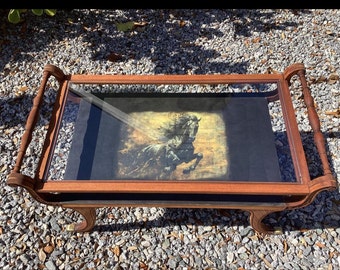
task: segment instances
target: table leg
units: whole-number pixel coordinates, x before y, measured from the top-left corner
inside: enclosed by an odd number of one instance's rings
[[[264,224],[262,221],[266,216],[277,211],[269,210],[249,210],[250,214],[250,219],[249,217],[250,223],[250,224],[253,228],[255,230],[260,233],[269,234],[280,234],[282,233],[282,229],[278,227],[279,228],[272,228]]]
[[[93,228],[95,224],[96,220],[96,208],[86,207],[87,208],[81,207],[67,207],[74,210],[83,216],[84,220],[82,222],[74,224],[75,223],[67,225],[66,229],[67,231],[84,232],[91,231]]]

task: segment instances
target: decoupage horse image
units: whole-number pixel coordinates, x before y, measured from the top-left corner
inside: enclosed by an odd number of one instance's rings
[[[131,165],[131,169],[128,174],[134,177],[138,176],[142,178],[159,179],[168,179],[171,177],[171,173],[175,171],[179,164],[193,162],[183,169],[183,174],[188,174],[195,169],[203,157],[203,153],[196,153],[193,143],[195,141],[197,132],[198,132],[200,119],[196,115],[188,113],[184,113],[179,115],[165,125],[160,127],[160,131],[163,136],[162,142],[158,143],[152,143],[145,145],[138,150]]]

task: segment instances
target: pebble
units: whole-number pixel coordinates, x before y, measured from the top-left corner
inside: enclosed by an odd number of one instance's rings
[[[11,188],[6,185],[6,178],[15,163],[26,120],[41,81],[43,67],[48,63],[57,65],[68,74],[82,73],[105,74],[194,74],[229,73],[264,73],[271,69],[281,71],[294,62],[303,62],[320,119],[322,131],[327,139],[327,151],[335,178],[340,180],[340,142],[338,134],[339,119],[335,112],[339,109],[339,79],[327,81],[333,73],[340,75],[340,9],[237,9],[233,10],[215,9],[161,9],[125,10],[71,9],[58,11],[55,17],[35,16],[29,12],[23,16],[25,23],[8,25],[6,10],[0,11],[1,32],[0,111],[0,193],[2,199],[0,211],[0,269],[85,269],[321,269],[340,269],[339,190],[321,192],[310,205],[302,209],[272,214],[267,221],[284,229],[282,234],[263,236],[254,232],[247,222],[248,214],[241,211],[228,210],[229,216],[222,216],[212,209],[170,209],[154,207],[122,207],[97,209],[98,227],[90,233],[68,233],[64,225],[77,221],[78,215],[60,207],[45,206],[36,201],[24,190]],[[49,114],[55,95],[56,82],[52,82],[44,96],[45,103],[21,172],[33,176],[42,146]],[[300,92],[293,83],[291,93],[312,177],[319,174],[320,166]],[[74,119],[78,108],[70,105],[57,144],[61,149],[52,161],[55,170],[50,177],[56,179],[62,177]],[[269,106],[280,166],[293,163],[286,147],[287,139],[280,106],[274,102]],[[190,91],[196,92],[245,91],[252,85],[233,85],[226,87],[209,87],[195,86]],[[119,31],[115,22],[147,22],[147,25],[125,32]],[[187,87],[159,86],[157,92],[187,92]],[[288,166],[281,170],[284,181],[293,181],[295,176],[293,168]],[[39,261],[39,252],[47,245],[53,247],[53,252],[45,253],[44,262]],[[120,87],[117,91],[137,92],[137,87]],[[271,86],[260,86],[261,91],[271,90]],[[111,54],[120,55],[119,59],[109,58]],[[147,94],[155,89],[145,88]],[[313,84],[313,79],[321,81]]]

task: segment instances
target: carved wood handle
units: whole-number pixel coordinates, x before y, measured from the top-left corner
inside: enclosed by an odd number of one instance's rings
[[[300,70],[297,72],[301,82],[303,92],[304,100],[305,104],[306,104],[309,122],[313,130],[314,134],[314,141],[318,151],[322,164],[324,175],[331,174],[331,172],[327,157],[325,145],[325,140],[320,128],[320,121],[314,105],[314,100],[312,96],[311,95],[310,90],[307,84],[305,76],[305,70]]]
[[[12,172],[19,173],[23,160],[24,156],[29,145],[32,139],[32,134],[37,122],[39,118],[39,113],[42,102],[45,89],[48,79],[51,75],[48,71],[44,71],[41,85],[36,96],[33,101],[33,106],[26,121],[25,130],[21,140],[21,143],[17,158],[16,163],[12,171]]]

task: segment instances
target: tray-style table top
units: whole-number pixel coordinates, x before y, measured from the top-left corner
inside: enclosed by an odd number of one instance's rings
[[[325,152],[324,140],[320,128],[320,123],[304,75],[304,65],[297,63],[278,74],[227,74],[191,75],[66,75],[56,66],[46,65],[42,83],[27,122],[27,128],[11,179],[16,183],[21,180],[17,178],[21,164],[43,101],[43,95],[52,74],[57,81],[59,87],[37,170],[33,180],[34,192],[43,193],[112,193],[224,194],[300,196],[310,194],[313,189],[322,189],[334,184]],[[291,97],[290,82],[295,75],[299,79],[312,128],[325,175],[311,189],[311,180]],[[274,128],[277,116],[284,121],[285,131],[278,131]],[[276,141],[284,136],[285,141]]]
[[[268,100],[264,97],[251,97],[232,95],[164,94],[160,95],[148,94],[101,94],[98,99],[111,106],[106,111],[85,98],[81,98],[74,126],[72,145],[68,155],[66,171],[62,179],[93,180],[138,179],[153,180],[194,180],[247,181],[280,182],[281,178],[277,152],[268,109]],[[197,163],[192,170],[185,169]]]

